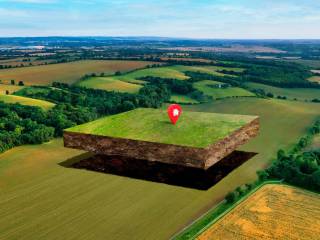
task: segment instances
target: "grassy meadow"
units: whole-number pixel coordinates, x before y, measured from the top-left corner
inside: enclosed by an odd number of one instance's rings
[[[232,97],[247,97],[256,96],[255,94],[245,89],[237,87],[230,87],[222,89],[223,88],[213,88],[207,85],[220,84],[220,82],[213,81],[209,80],[202,80],[204,81],[200,81],[193,84],[196,89],[204,93],[205,95],[210,96],[214,99],[218,99]]]
[[[90,78],[79,82],[78,85],[83,87],[113,91],[124,92],[133,93],[137,93],[142,86],[142,85],[137,84],[118,80],[112,77],[92,77]]]
[[[302,101],[307,100],[311,100],[316,98],[320,98],[320,89],[310,88],[280,88],[262,84],[258,83],[246,83],[246,87],[247,86],[251,88],[263,89],[266,93],[270,92],[270,93],[274,94],[274,97],[281,96],[285,96],[289,99],[292,100],[295,98],[298,100]]]
[[[106,117],[67,129],[66,131],[118,138],[126,138],[135,140],[168,144],[204,148],[226,137],[230,134],[257,118],[254,116],[210,113],[200,112],[191,112],[183,111],[176,125],[171,124],[168,118],[166,110],[140,108],[134,110]]]
[[[23,105],[35,106],[40,107],[45,110],[48,110],[54,107],[55,105],[56,104],[47,101],[41,100],[25,97],[13,95],[0,95],[0,101],[2,101],[6,103],[19,103]]]
[[[12,149],[0,155],[0,186],[1,190],[0,207],[0,239],[59,239],[63,236],[69,239],[131,239],[167,239],[204,212],[221,201],[227,193],[240,185],[251,181],[256,178],[255,171],[270,163],[279,148],[286,148],[297,141],[299,137],[305,133],[306,127],[311,125],[320,112],[320,105],[311,103],[261,99],[253,98],[243,98],[239,99],[227,99],[199,105],[184,106],[184,110],[239,114],[259,115],[261,123],[261,134],[240,149],[259,153],[230,174],[214,186],[205,191],[128,178],[114,175],[67,168],[59,165],[68,159],[78,156],[83,153],[81,151],[64,148],[60,139],[41,145],[23,146]]]
[[[17,82],[22,81],[27,85],[49,85],[53,82],[73,83],[77,81],[86,74],[91,73],[98,73],[113,74],[118,71],[125,72],[144,67],[150,64],[153,64],[153,62],[141,61],[128,61],[106,60],[85,60],[79,61],[66,63],[54,64],[38,66],[19,68],[3,69],[0,70],[0,80],[5,83],[13,79]]]
[[[228,239],[250,239],[254,240],[267,239],[296,239],[305,240],[318,239],[320,232],[319,226],[320,202],[319,194],[314,193],[297,188],[284,185],[270,184],[262,187],[238,205],[205,231],[197,237],[197,240]]]

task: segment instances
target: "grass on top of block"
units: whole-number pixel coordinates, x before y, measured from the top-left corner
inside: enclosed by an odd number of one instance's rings
[[[65,130],[67,131],[88,134],[135,140],[193,147],[204,148],[226,137],[233,132],[242,127],[256,118],[255,116],[223,114],[183,111],[176,125],[170,123],[166,110],[141,108],[135,110],[115,115],[102,118],[95,121],[73,127]]]

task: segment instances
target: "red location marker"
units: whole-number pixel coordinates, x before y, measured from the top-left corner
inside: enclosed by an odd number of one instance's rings
[[[168,107],[167,112],[171,122],[175,125],[179,118],[182,112],[182,109],[180,105],[176,104],[172,104]]]

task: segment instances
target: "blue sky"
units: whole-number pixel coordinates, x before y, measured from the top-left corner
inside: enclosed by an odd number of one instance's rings
[[[0,36],[87,36],[91,35],[98,36],[156,36],[202,38],[291,38],[295,39],[320,38],[320,0],[314,0],[202,0],[105,0],[10,0],[0,0]]]

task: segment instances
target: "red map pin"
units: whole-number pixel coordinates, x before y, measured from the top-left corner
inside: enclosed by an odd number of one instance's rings
[[[180,105],[176,104],[172,104],[168,107],[167,112],[171,122],[173,123],[171,124],[176,124],[176,123],[178,120],[182,112],[182,109]]]

